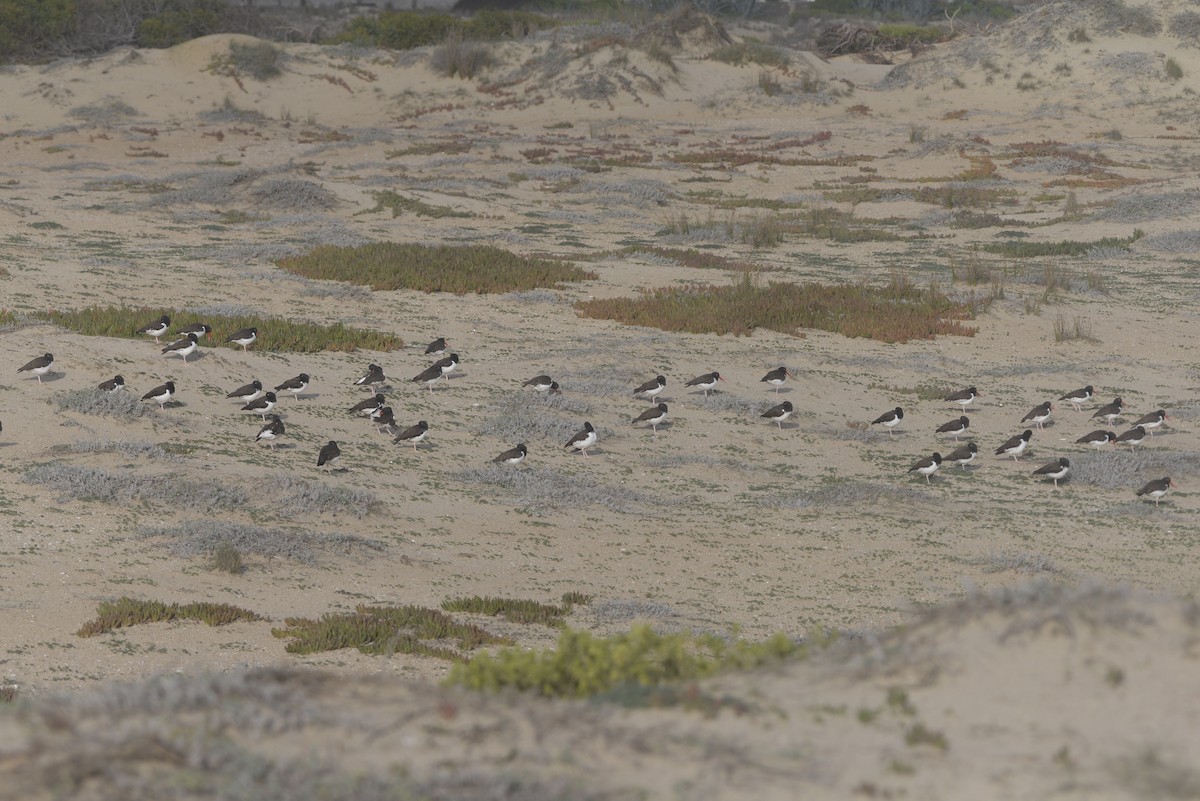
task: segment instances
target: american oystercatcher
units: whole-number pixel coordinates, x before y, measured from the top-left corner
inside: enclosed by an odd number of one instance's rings
[[[718,382],[724,380],[718,372],[714,371],[707,374],[696,377],[686,382],[684,387],[694,387],[704,391],[706,398],[710,391],[714,391]]]
[[[442,378],[447,376],[457,368],[459,361],[459,354],[451,354],[450,356],[442,358],[413,378],[412,381],[416,383],[425,382],[432,393],[435,383]]]
[[[249,345],[255,342],[257,338],[257,327],[249,327],[238,330],[228,337],[224,342],[237,344],[243,347],[244,352],[248,349]]]
[[[1163,478],[1149,482],[1136,492],[1137,497],[1147,496],[1152,499],[1157,507],[1161,498],[1167,493],[1169,489],[1176,486],[1171,477],[1163,477]]]
[[[777,394],[784,383],[790,378],[795,377],[795,374],[785,366],[782,366],[770,371],[761,378],[760,382],[768,383],[774,386]]]
[[[1162,426],[1168,417],[1167,413],[1162,408],[1153,412],[1149,413],[1136,420],[1134,425],[1141,425],[1152,437],[1154,430]]]
[[[944,401],[954,403],[959,405],[965,410],[977,397],[981,395],[974,386],[948,395],[943,398]]]
[[[1065,400],[1071,404],[1077,412],[1082,410],[1082,404],[1093,398],[1094,390],[1092,385],[1087,386],[1067,393],[1060,397],[1059,400]]]
[[[974,442],[970,442],[957,448],[946,457],[945,461],[957,463],[964,472],[966,465],[974,460],[978,451],[978,445]]]
[[[1059,481],[1065,479],[1070,471],[1070,464],[1068,458],[1061,458],[1057,460],[1050,462],[1034,471],[1034,475],[1053,479],[1055,487],[1057,488]]]
[[[1018,461],[1020,456],[1026,449],[1032,436],[1032,431],[1027,429],[1021,434],[1012,437],[1002,445],[996,449],[995,454],[999,456],[1012,456],[1014,461]]]
[[[148,400],[158,403],[161,409],[165,410],[165,405],[175,393],[175,384],[171,381],[167,381],[166,383],[154,388],[142,396],[141,400],[145,401]]]
[[[871,425],[880,424],[885,426],[889,431],[890,436],[894,428],[902,421],[904,414],[902,407],[898,407],[881,415],[872,421]]]
[[[365,373],[353,382],[354,385],[363,387],[368,390],[372,390],[378,385],[385,383],[386,377],[381,366],[376,364],[369,364]]]
[[[267,442],[271,447],[273,451],[277,444],[277,440],[284,435],[286,429],[284,424],[278,415],[271,414],[266,424],[261,427],[255,439],[256,442],[263,441]]]
[[[964,434],[969,427],[969,418],[963,414],[956,420],[949,421],[943,424],[936,429],[936,433],[952,435],[957,443],[959,435]]]
[[[1124,408],[1123,400],[1118,397],[1111,403],[1104,406],[1099,409],[1092,415],[1092,419],[1099,418],[1104,418],[1110,425],[1121,416]]]
[[[180,355],[183,359],[184,363],[188,364],[188,357],[198,349],[197,336],[193,333],[189,333],[184,337],[173,342],[162,349],[161,352],[165,355]]]
[[[143,334],[151,336],[155,339],[156,344],[160,344],[160,337],[165,335],[170,326],[170,317],[164,314],[156,321],[150,323],[138,329],[137,333]]]
[[[298,399],[309,385],[310,377],[307,373],[302,373],[283,382],[275,387],[275,392],[286,391],[293,393],[293,397]]]
[[[28,371],[32,373],[36,376],[39,383],[42,383],[42,377],[50,372],[54,361],[54,356],[48,352],[41,356],[34,358],[22,367],[18,369],[17,373]]]
[[[1048,421],[1051,416],[1054,407],[1049,400],[1035,407],[1022,418],[1021,422],[1034,422],[1039,429],[1043,428],[1044,423]]]
[[[262,382],[255,378],[251,382],[241,386],[226,395],[226,399],[231,399],[239,402],[246,403],[254,400],[262,394]]]
[[[425,355],[437,355],[445,352],[448,347],[448,341],[443,337],[439,337],[428,344],[425,350]]]
[[[548,375],[543,374],[534,377],[522,384],[523,387],[531,387],[539,393],[548,395],[555,394],[562,394],[557,382]]]
[[[790,417],[794,410],[793,404],[789,400],[772,407],[759,416],[768,420],[776,422],[780,430],[784,421]]]
[[[377,432],[391,434],[393,428],[396,424],[392,407],[388,406],[383,406],[375,413],[371,415],[371,420],[377,427]]]
[[[564,448],[573,448],[582,452],[585,457],[587,456],[587,449],[597,443],[598,437],[593,426],[590,422],[585,422],[582,430],[575,434],[564,446]]]
[[[179,334],[184,337],[189,333],[194,333],[198,338],[206,338],[211,334],[212,330],[211,326],[200,322],[187,325],[180,329]]]
[[[326,445],[322,447],[318,455],[317,466],[320,468],[328,465],[330,469],[333,469],[334,465],[341,457],[341,452],[337,442],[331,439]]]
[[[939,452],[935,452],[930,456],[922,459],[915,463],[908,471],[909,473],[913,472],[917,472],[926,478],[927,483],[931,483],[931,477],[939,468],[942,462],[942,457]]]
[[[277,397],[274,392],[268,391],[263,396],[248,403],[241,407],[240,411],[252,412],[261,414],[264,421],[266,420],[266,413],[270,411],[277,403]]]
[[[668,413],[668,407],[666,403],[659,402],[656,406],[644,411],[638,416],[631,421],[633,425],[644,422],[650,424],[656,437],[657,429],[657,425],[664,423]]]
[[[635,396],[641,394],[651,401],[665,390],[666,380],[663,375],[659,375],[654,379],[643,383],[631,393]]]
[[[528,452],[525,443],[521,443],[511,449],[507,450],[495,457],[491,462],[495,464],[516,465],[525,460]]]
[[[1076,440],[1076,444],[1084,444],[1092,447],[1098,449],[1102,448],[1110,443],[1115,443],[1117,436],[1114,432],[1101,429],[1102,430],[1096,430]]]
[[[1135,446],[1142,443],[1146,439],[1147,435],[1146,429],[1142,426],[1138,425],[1123,433],[1116,438],[1115,443],[1118,447],[1122,444],[1129,444],[1131,447],[1131,451],[1135,450]]]
[[[372,398],[361,401],[348,409],[351,414],[365,414],[370,415],[383,407],[386,402],[385,396],[381,393],[376,393]]]
[[[98,389],[103,392],[113,392],[125,388],[125,380],[122,375],[118,374],[111,379],[105,381],[98,385]]]
[[[423,420],[401,432],[394,439],[394,443],[398,444],[405,443],[411,443],[416,453],[418,444],[427,438],[429,427],[427,422]]]

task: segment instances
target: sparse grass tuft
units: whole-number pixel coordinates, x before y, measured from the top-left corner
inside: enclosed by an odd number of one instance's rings
[[[318,514],[343,515],[362,518],[376,511],[381,505],[381,501],[373,494],[368,491],[330,485],[324,482],[300,478],[289,474],[274,474],[262,485],[275,502],[277,513],[286,518],[303,518]]]
[[[316,564],[319,550],[333,550],[346,551],[356,548],[377,552],[384,548],[380,542],[348,534],[325,534],[314,531],[311,522],[299,530],[291,529],[265,528],[257,525],[223,520],[204,519],[184,521],[164,527],[140,527],[137,533],[139,537],[164,540],[171,554],[185,558],[204,556],[218,562],[222,560],[221,551],[227,548],[239,556],[252,554],[269,558],[283,558],[304,564]]]
[[[1006,241],[1001,242],[985,243],[980,246],[982,250],[999,255],[1016,258],[1030,258],[1046,256],[1077,256],[1084,255],[1096,248],[1120,248],[1128,251],[1128,246],[1145,235],[1141,229],[1136,229],[1129,237],[1106,237],[1099,240],[1087,241],[1062,240],[1054,242]]]
[[[10,684],[0,685],[0,703],[11,703],[16,700],[19,694],[19,689],[16,685]]]
[[[158,474],[150,476],[134,474],[128,470],[117,472],[66,464],[61,462],[51,462],[33,466],[25,472],[24,481],[47,486],[69,499],[95,500],[126,505],[136,501],[159,504],[175,508],[182,507],[208,511],[237,509],[249,503],[250,498],[242,488],[223,485],[210,480],[202,480],[187,474]]]
[[[462,612],[493,617],[499,616],[512,623],[528,624],[536,623],[552,627],[563,626],[565,616],[570,613],[571,607],[568,603],[561,606],[541,603],[525,599],[515,599],[486,596],[471,596],[448,599],[442,603],[441,608],[448,612]]]
[[[428,246],[416,244],[373,243],[357,247],[321,246],[305,255],[280,259],[277,263],[280,268],[312,279],[335,280],[370,286],[374,290],[412,289],[429,292],[475,293],[484,294],[560,287],[562,283],[596,279],[596,274],[562,261],[519,256],[496,247],[481,245],[450,245]]]
[[[1177,61],[1173,58],[1167,57],[1165,64],[1165,72],[1168,78],[1173,81],[1181,79],[1184,75],[1183,70]]]
[[[720,47],[712,51],[709,55],[709,59],[736,66],[743,66],[747,64],[756,64],[766,67],[784,69],[790,65],[790,59],[786,54],[759,40],[751,38],[746,38],[741,42]]]
[[[430,56],[430,65],[435,72],[450,78],[472,79],[495,63],[491,47],[484,43],[464,40],[460,33],[451,33],[444,42],[433,50]]]
[[[520,469],[505,468],[497,465],[468,469],[453,475],[454,480],[468,488],[480,486],[496,489],[513,496],[518,507],[532,514],[544,514],[551,510],[578,508],[597,505],[618,513],[634,513],[647,505],[651,499],[644,494],[624,486],[606,484],[592,477],[590,473],[568,474],[557,468],[540,467]],[[654,498],[653,503],[665,505],[667,501]],[[555,443],[551,448],[560,449],[562,444]],[[579,429],[576,423],[571,433]],[[602,436],[599,447],[605,443]]]
[[[802,327],[831,331],[850,337],[866,337],[887,342],[903,342],[913,339],[931,339],[938,335],[972,336],[975,331],[959,322],[970,314],[967,308],[934,291],[894,284],[890,286],[798,284],[771,283],[764,287],[754,285],[748,278],[733,286],[670,287],[655,289],[638,298],[616,298],[581,301],[575,305],[582,315],[671,331],[743,335],[750,335],[755,328],[765,328],[789,335],[803,336]]]
[[[196,620],[212,626],[226,625],[240,620],[257,621],[266,619],[251,611],[227,604],[207,602],[184,604],[140,600],[124,597],[114,601],[100,602],[96,619],[85,624],[76,634],[81,637],[90,637],[138,624],[154,622],[169,622],[179,620]]]
[[[214,54],[207,70],[213,73],[233,77],[236,81],[239,75],[247,75],[256,80],[265,81],[278,76],[282,73],[280,66],[285,55],[281,49],[269,42],[263,41],[250,43],[230,42],[228,54]]]
[[[1054,339],[1056,343],[1075,341],[1097,342],[1100,341],[1093,336],[1091,323],[1078,316],[1070,320],[1061,314],[1056,317],[1053,326]]]
[[[365,654],[382,655],[404,653],[457,661],[467,658],[466,653],[483,645],[512,645],[512,640],[494,635],[477,626],[457,622],[441,611],[411,605],[395,607],[363,605],[356,606],[355,612],[322,615],[319,619],[287,618],[284,627],[271,630],[274,637],[291,640],[284,649],[289,653],[308,654],[353,647]],[[431,643],[454,640],[456,647]]]
[[[211,570],[228,573],[234,575],[239,575],[245,571],[245,567],[241,553],[237,548],[227,541],[218,544],[212,555],[212,559],[209,566]]]
[[[422,217],[441,218],[449,217],[466,218],[474,217],[471,212],[459,211],[447,206],[435,206],[412,197],[404,197],[391,190],[386,190],[374,193],[378,204],[373,208],[359,213],[364,214],[375,213],[390,209],[394,218],[398,217],[405,212],[410,212]]]
[[[617,253],[624,254],[645,254],[675,261],[685,267],[701,269],[721,269],[742,272],[758,272],[780,269],[771,265],[764,265],[746,260],[736,259],[714,253],[706,252],[690,248],[685,249],[646,245],[637,245],[627,247]]]
[[[699,679],[725,671],[749,669],[797,657],[804,653],[805,648],[780,633],[760,644],[741,640],[727,641],[714,635],[681,633],[660,635],[647,626],[636,626],[626,633],[600,638],[583,631],[564,629],[555,648],[541,651],[505,647],[494,656],[483,652],[467,663],[454,665],[446,683],[464,685],[473,689],[494,692],[509,688],[521,691],[531,691],[544,696],[575,698],[591,696],[625,684],[650,685]]]
[[[58,412],[70,411],[86,414],[110,417],[125,420],[134,420],[147,415],[156,415],[159,411],[157,406],[141,402],[137,394],[127,391],[106,392],[96,389],[80,389],[56,393],[50,398]]]
[[[193,323],[204,322],[212,326],[213,331],[209,338],[201,341],[202,347],[241,347],[224,341],[235,330],[247,327],[258,327],[260,337],[255,347],[276,352],[313,353],[323,351],[352,352],[360,349],[391,351],[403,348],[403,340],[391,334],[347,327],[341,323],[324,325],[246,314],[230,315],[202,314],[158,307],[107,307],[93,306],[77,311],[51,311],[37,316],[81,334],[87,335],[145,339],[144,335],[136,333],[137,327],[164,314],[171,316],[173,326],[177,328]],[[95,403],[125,404],[118,393],[111,393],[112,400],[97,399]],[[76,398],[73,402],[83,404],[83,398]]]

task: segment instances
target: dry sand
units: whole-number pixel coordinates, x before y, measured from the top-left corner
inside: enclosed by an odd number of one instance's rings
[[[0,718],[0,797],[53,797],[46,780],[79,748],[80,781],[61,797],[167,797],[149,778],[235,762],[183,746],[158,715],[193,722],[243,696],[254,710],[211,723],[215,749],[248,741],[282,766],[312,756],[378,776],[399,768],[430,797],[1197,798],[1195,611],[1181,601],[1197,587],[1197,263],[1199,51],[1174,33],[1189,3],[1133,3],[1162,23],[1156,36],[1093,6],[1051,3],[1008,25],[935,48],[899,67],[797,53],[768,96],[760,68],[707,60],[712,38],[686,36],[670,66],[604,38],[614,31],[555,32],[498,48],[498,63],[474,83],[435,76],[426,51],[400,54],[288,45],[284,76],[263,82],[208,71],[234,37],[207,37],[167,51],[128,51],[0,73],[0,305],[20,312],[123,303],[261,314],[393,331],[410,343],[402,352],[302,355],[208,347],[186,367],[143,340],[85,337],[37,322],[3,330],[4,377],[0,383],[0,676],[32,707]],[[847,632],[852,644],[817,661],[705,687],[746,703],[742,715],[486,700],[429,686],[447,667],[436,660],[341,651],[293,658],[270,632],[283,618],[349,610],[360,601],[437,606],[448,597],[477,594],[553,601],[569,590],[594,596],[569,623],[605,634],[646,618],[660,628],[802,634],[815,624]],[[577,317],[572,301],[738,277],[625,254],[586,263],[600,278],[561,290],[487,297],[375,292],[294,278],[270,260],[315,246],[375,241],[475,242],[583,258],[631,243],[708,248],[776,269],[766,279],[885,282],[893,274],[967,293],[951,276],[978,258],[1006,280],[975,335],[892,345],[829,334],[679,335]],[[244,575],[214,572],[138,531],[218,518],[373,540],[382,550],[325,545],[311,564],[250,556]],[[181,481],[243,488],[250,504],[234,511],[74,499],[25,478],[41,462]],[[167,601],[215,600],[246,607],[274,621],[223,626],[149,624],[86,640],[74,634],[103,600],[126,596]],[[791,235],[758,250],[737,235],[757,222],[826,207],[893,222],[903,241],[846,243]],[[183,404],[130,421],[55,409],[51,399],[122,373],[137,394],[173,378]],[[959,412],[916,387],[982,390],[970,427],[982,451],[975,470],[943,469],[931,485],[905,472],[920,456],[954,447],[932,431]],[[256,424],[223,396],[253,376],[272,386],[304,370],[314,377],[305,400],[284,399],[289,448],[255,448]],[[430,421],[430,446],[416,455],[344,412],[364,394],[349,384],[372,360],[385,366],[399,422]],[[1073,442],[1096,426],[1089,410],[1119,394],[1135,416],[1165,406],[1169,425],[1136,453],[1093,455]],[[367,516],[287,513],[272,492],[285,474],[375,495],[379,507]],[[1086,415],[1063,405],[1020,463],[991,455],[1031,407],[1088,383],[1098,389]],[[972,250],[977,243],[1128,238],[1137,227],[1147,235],[1130,246],[1047,260],[993,257]],[[1010,191],[993,226],[955,227],[955,209],[913,198],[921,186]],[[540,496],[485,485],[471,472],[531,430],[529,469],[543,472]],[[463,357],[462,375],[431,394],[406,381],[430,363],[421,346],[443,334]],[[829,131],[828,139],[775,151],[798,163],[688,164],[678,155],[726,148],[745,153]],[[646,405],[629,391],[661,372],[672,422],[656,436],[628,424]],[[538,420],[527,413],[520,382],[548,371],[567,391]],[[438,218],[370,211],[382,189],[470,215]],[[154,742],[146,789],[130,791],[119,755]],[[1080,468],[1061,490],[1032,478],[1033,468],[1064,455]],[[1134,498],[1141,483],[1170,473],[1180,485],[1159,508]],[[602,435],[588,458],[560,447],[586,418]],[[329,438],[342,442],[344,473],[318,475],[315,453]],[[713,401],[683,390],[683,381],[714,369],[727,381]],[[43,385],[15,369],[43,351],[56,353],[56,374]],[[907,413],[894,437],[860,425],[899,404]],[[109,683],[173,673],[195,676],[193,696],[165,679],[116,690]],[[782,431],[757,416],[785,397],[800,410]],[[757,379],[782,363],[799,374],[778,397]],[[554,633],[488,623],[532,647],[551,644]],[[1073,275],[1071,290],[1044,297],[1047,265]],[[393,156],[428,143],[469,143],[465,152]],[[1055,342],[1055,321],[1090,329],[1093,339]],[[990,180],[956,180],[987,157],[997,170]],[[175,460],[144,455],[151,444],[182,446]],[[885,189],[854,204],[831,192]],[[122,441],[126,452],[70,448]],[[1047,585],[994,599],[1034,578]],[[926,606],[942,610],[899,633]],[[510,778],[513,795],[487,794]]]

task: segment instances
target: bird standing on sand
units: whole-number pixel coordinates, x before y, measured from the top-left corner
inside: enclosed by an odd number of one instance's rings
[[[246,403],[254,400],[262,394],[262,382],[254,378],[251,382],[241,386],[226,395],[226,399],[231,399],[239,402]]]
[[[995,454],[999,456],[1012,456],[1014,461],[1018,461],[1020,456],[1026,449],[1032,436],[1032,431],[1028,429],[1021,434],[1012,437],[1002,445],[996,449]]]
[[[590,422],[585,422],[582,430],[575,434],[564,446],[564,448],[573,448],[581,452],[587,457],[587,449],[597,443],[598,437],[593,426]]]
[[[902,421],[904,414],[902,407],[897,406],[892,410],[881,415],[872,421],[871,425],[881,424],[887,427],[890,436],[895,427]]]
[[[154,388],[142,396],[141,400],[145,401],[149,400],[160,404],[160,410],[165,410],[165,405],[175,393],[176,388],[173,381],[167,381],[166,383]]]
[[[170,326],[170,317],[164,314],[159,319],[144,326],[138,329],[137,333],[148,335],[153,337],[156,344],[160,344],[160,337],[166,333]]]
[[[457,368],[459,361],[458,354],[453,354],[437,361],[412,379],[416,383],[425,382],[432,393],[435,383],[442,378],[447,376]]]
[[[328,465],[331,470],[335,464],[341,457],[341,452],[337,442],[331,439],[326,445],[321,448],[318,457],[317,466],[320,468]]]
[[[249,402],[241,407],[241,411],[260,413],[264,421],[266,420],[266,414],[277,404],[277,397],[274,392],[268,391],[261,397]]]
[[[796,375],[784,365],[770,371],[761,378],[760,382],[768,383],[774,386],[777,394],[782,386],[788,379]]]
[[[946,457],[944,461],[957,463],[964,472],[966,465],[974,460],[978,451],[978,445],[974,442],[970,442],[957,448]]]
[[[942,461],[942,457],[939,452],[935,452],[929,457],[927,457],[915,463],[908,471],[909,473],[913,472],[917,472],[926,478],[927,483],[931,483],[931,477],[939,468]]]
[[[654,398],[660,394],[665,390],[666,380],[663,375],[658,375],[653,379],[642,384],[631,393],[635,396],[641,394],[653,402]]]
[[[1099,409],[1092,415],[1092,419],[1103,418],[1112,426],[1115,420],[1121,417],[1124,407],[1122,399],[1118,396],[1113,402],[1104,406]]]
[[[1149,482],[1136,492],[1137,497],[1148,497],[1154,501],[1157,508],[1161,498],[1167,493],[1170,488],[1176,486],[1170,477],[1163,477],[1163,478]]]
[[[373,389],[378,385],[382,384],[386,381],[386,377],[381,366],[376,364],[369,364],[365,373],[353,382],[355,386],[361,386],[369,390]]]
[[[1094,388],[1090,385],[1067,393],[1060,397],[1059,400],[1065,400],[1071,404],[1077,412],[1082,410],[1082,404],[1091,399],[1094,393]]]
[[[349,412],[353,414],[361,414],[365,413],[369,415],[382,408],[386,402],[385,396],[381,393],[376,393],[373,397],[359,402],[350,408]]]
[[[118,374],[112,378],[99,384],[97,388],[103,392],[113,392],[125,388],[125,380],[122,375]]]
[[[437,355],[445,352],[449,346],[448,342],[445,337],[439,337],[428,344],[425,350],[425,355]]]
[[[1049,400],[1035,407],[1021,419],[1022,423],[1033,421],[1039,429],[1042,429],[1044,424],[1049,420],[1054,407]]]
[[[548,396],[554,394],[561,394],[559,384],[548,375],[543,374],[534,377],[522,384],[523,388],[531,386],[537,392]]]
[[[22,367],[18,369],[17,373],[28,371],[32,373],[36,376],[39,383],[42,383],[42,376],[49,373],[54,363],[54,356],[48,352],[41,356],[34,358]]]
[[[656,437],[657,431],[657,425],[664,423],[668,413],[668,407],[666,403],[659,402],[656,406],[644,411],[637,417],[632,420],[633,425],[644,422],[650,424]]]
[[[1056,490],[1058,487],[1059,481],[1065,479],[1070,471],[1070,464],[1068,458],[1061,458],[1057,460],[1050,462],[1034,471],[1034,475],[1053,479]]]
[[[964,411],[981,393],[973,386],[966,389],[945,396],[943,400],[960,405]]]
[[[224,342],[237,344],[243,347],[244,352],[248,350],[249,345],[255,342],[257,338],[257,327],[247,327],[239,330],[230,335]]]
[[[427,422],[423,420],[401,432],[394,439],[394,443],[398,444],[407,443],[412,443],[415,453],[419,443],[427,439],[429,427]]]
[[[528,452],[525,443],[521,443],[513,448],[505,451],[500,454],[491,461],[495,464],[516,465],[522,462],[526,457]]]
[[[275,387],[275,392],[286,391],[293,393],[293,398],[298,399],[309,385],[310,377],[307,373],[302,373],[283,382]]]
[[[1118,437],[1114,432],[1100,429],[1083,436],[1076,440],[1076,444],[1083,444],[1099,449],[1110,443],[1115,443]]]
[[[714,391],[718,382],[724,380],[718,372],[714,371],[707,374],[699,376],[690,380],[685,383],[685,387],[693,387],[703,390],[706,398],[710,391]]]
[[[180,355],[183,359],[185,366],[188,362],[188,357],[198,349],[197,335],[193,333],[189,333],[184,337],[173,342],[162,349],[161,352],[165,355]]]
[[[256,442],[265,441],[271,446],[273,451],[277,444],[277,439],[282,436],[286,431],[285,426],[281,419],[278,415],[271,414],[267,423],[261,427],[255,439]]]
[[[793,404],[789,401],[785,401],[772,407],[762,414],[760,416],[769,420],[776,422],[780,430],[784,421],[790,417],[794,410]]]
[[[958,419],[949,421],[943,424],[936,429],[936,433],[952,435],[957,443],[960,435],[965,433],[968,428],[970,423],[969,419],[966,415],[962,415]]]
[[[1162,426],[1168,418],[1167,413],[1162,408],[1147,414],[1135,421],[1134,426],[1142,426],[1152,437],[1154,430]]]

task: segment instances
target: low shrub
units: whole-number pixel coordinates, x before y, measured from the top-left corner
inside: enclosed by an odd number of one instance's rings
[[[366,654],[382,655],[405,653],[459,661],[465,658],[465,653],[483,645],[512,645],[512,640],[494,635],[479,627],[457,622],[441,611],[411,605],[394,607],[364,605],[349,613],[326,614],[317,619],[287,618],[284,627],[273,629],[272,633],[276,638],[292,640],[284,648],[288,653],[307,654],[353,647]],[[434,643],[455,640],[457,649]]]
[[[114,601],[106,601],[99,604],[97,618],[85,624],[76,634],[81,637],[90,637],[138,624],[153,622],[167,622],[179,620],[196,620],[212,626],[226,625],[240,620],[257,621],[266,619],[250,610],[223,603],[199,602],[185,604],[140,600],[124,597]]]

